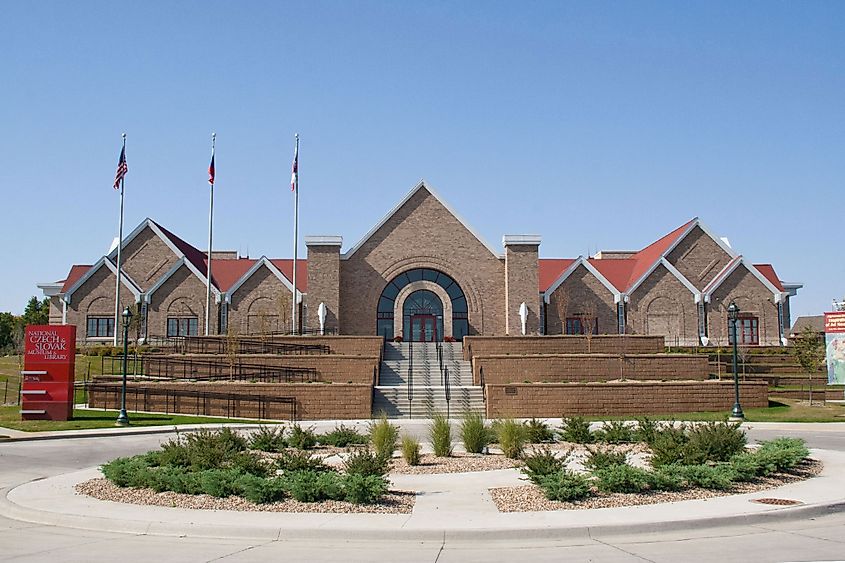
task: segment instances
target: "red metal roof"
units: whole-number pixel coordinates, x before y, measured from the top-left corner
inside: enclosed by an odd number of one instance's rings
[[[618,291],[624,291],[628,288],[632,270],[636,267],[637,263],[635,259],[590,259],[588,260]]]
[[[63,285],[61,289],[61,293],[65,293],[70,288],[93,266],[91,265],[73,265],[70,270],[66,278],[63,282]]]
[[[207,271],[206,258],[206,253],[198,249],[174,234],[159,224],[153,221],[166,237],[184,254],[186,259],[190,261],[199,271],[204,277]],[[214,279],[214,271],[212,271],[212,281],[217,287],[217,284]]]
[[[303,293],[307,292],[307,259],[297,259],[297,290]],[[271,261],[291,282],[293,272],[292,265],[294,260],[290,259],[271,259]]]
[[[574,259],[541,259],[538,259],[538,270],[539,288],[540,292],[545,292],[560,276],[574,261]]]
[[[248,271],[257,260],[248,258],[232,259],[217,259],[215,258],[212,263],[212,279],[218,289],[223,292],[228,291],[230,287]]]
[[[785,291],[783,286],[772,265],[770,264],[754,264],[754,267],[769,281],[780,291]]]
[[[664,252],[675,243],[696,219],[692,219],[663,237],[639,251],[631,258],[635,263],[631,271],[628,279],[623,286],[625,291],[652,267],[651,266],[661,258]]]

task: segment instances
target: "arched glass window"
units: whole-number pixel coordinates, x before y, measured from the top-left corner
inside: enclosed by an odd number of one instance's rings
[[[404,272],[397,276],[386,285],[378,301],[377,318],[377,334],[388,339],[394,338],[394,307],[396,298],[404,287],[413,282],[423,280],[435,283],[444,289],[450,298],[452,311],[452,336],[459,340],[468,334],[468,308],[466,298],[460,286],[449,276],[436,270],[425,268],[420,268]],[[413,328],[410,323],[410,310],[415,310],[420,317],[430,314],[437,320],[435,325],[425,324],[429,321],[420,320],[417,324],[418,329],[425,332],[429,326],[436,340],[443,340],[443,304],[437,295],[427,290],[419,290],[409,295],[403,306],[403,320],[402,324],[405,338],[413,338]],[[425,313],[427,309],[432,313]]]

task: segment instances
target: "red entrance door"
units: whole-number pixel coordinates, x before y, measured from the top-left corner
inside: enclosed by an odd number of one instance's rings
[[[410,320],[411,322],[411,340],[418,342],[433,342],[437,341],[437,328],[436,317],[433,315],[412,315]]]

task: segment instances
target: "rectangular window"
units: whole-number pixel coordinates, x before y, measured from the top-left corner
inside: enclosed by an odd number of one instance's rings
[[[198,336],[198,317],[191,317],[189,318],[167,318],[167,337],[190,336]]]
[[[758,318],[750,315],[741,315],[736,322],[736,329],[738,340],[738,345],[759,345],[759,325]],[[731,346],[733,343],[733,334],[730,325],[730,321],[728,321],[728,341]]]
[[[86,334],[88,338],[114,337],[114,318],[110,317],[87,317],[87,329]]]
[[[583,335],[587,333],[585,329],[589,321],[581,317],[568,317],[566,319],[565,334],[570,335]],[[598,319],[593,320],[592,334],[598,334]]]

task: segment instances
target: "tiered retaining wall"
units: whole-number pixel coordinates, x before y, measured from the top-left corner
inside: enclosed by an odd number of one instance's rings
[[[665,351],[663,336],[615,335],[596,335],[590,338],[583,336],[568,335],[566,336],[512,336],[496,337],[468,336],[464,338],[464,359],[468,360],[475,356],[545,354],[626,354],[659,354]]]
[[[624,357],[607,354],[577,355],[559,355],[540,354],[523,356],[509,355],[473,356],[473,380],[476,385],[481,384],[481,370],[486,384],[504,384],[522,382],[593,382],[619,380],[648,380],[667,381],[708,379],[708,365],[706,356],[688,356],[657,354],[646,354]]]
[[[731,382],[708,381],[704,382],[639,382],[617,383],[584,383],[487,385],[487,416],[491,418],[512,417],[554,417],[580,415],[630,415],[711,411],[730,411],[734,401],[734,390]],[[768,389],[766,383],[741,383],[741,403],[744,408],[766,407],[768,403],[767,394]]]
[[[219,383],[183,383],[177,382],[147,383],[129,382],[127,386],[127,408],[131,410],[145,410],[153,412],[176,412],[186,414],[205,414],[211,416],[225,416],[235,410],[234,416],[245,418],[258,418],[257,404],[248,401],[233,405],[225,400],[209,400],[206,412],[198,412],[199,401],[187,397],[167,400],[161,395],[152,395],[146,406],[133,404],[134,391],[149,388],[158,391],[185,391],[215,393],[234,393],[254,396],[292,398],[296,400],[296,417],[300,420],[347,419],[367,419],[371,417],[372,405],[372,386],[360,384],[331,384],[313,383],[309,384]],[[93,387],[89,395],[89,405],[93,408],[119,409],[119,383],[107,384],[115,389],[104,392]],[[266,418],[287,418],[287,405],[276,405],[265,414]]]

